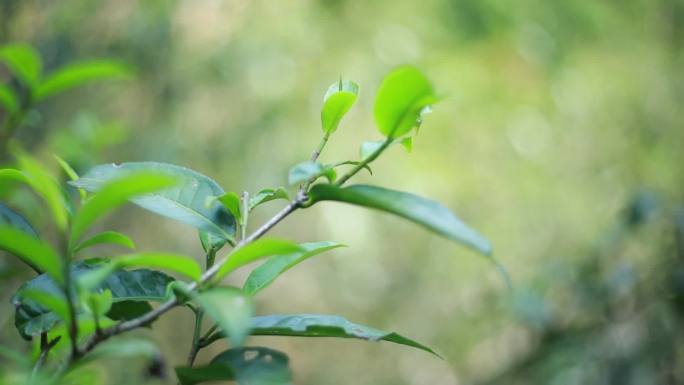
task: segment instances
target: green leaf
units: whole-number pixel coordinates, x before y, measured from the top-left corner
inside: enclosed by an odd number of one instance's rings
[[[70,318],[69,313],[68,305],[62,293],[52,293],[42,290],[29,288],[22,291],[22,296],[25,300],[29,300],[52,312],[63,321],[68,322]]]
[[[277,239],[259,239],[240,248],[235,249],[228,257],[227,261],[222,265],[213,279],[213,282],[218,282],[230,273],[240,267],[257,260],[271,255],[295,252],[302,250],[300,246],[290,241]]]
[[[306,161],[293,166],[289,171],[288,180],[288,184],[294,185],[306,182],[310,180],[315,181],[318,177],[325,176],[331,184],[336,179],[336,173],[333,168],[327,167],[318,162]]]
[[[327,201],[338,201],[375,209],[394,214],[419,224],[432,231],[456,242],[461,243],[487,256],[491,256],[491,247],[489,242],[482,236],[464,223],[447,208],[436,202],[413,194],[367,185],[355,185],[343,188],[326,184],[319,184],[312,187],[309,194],[312,202]]]
[[[133,198],[132,202],[148,210],[161,215],[213,233],[234,243],[234,239],[236,228],[235,219],[232,214],[216,201],[209,208],[205,205],[211,198],[225,194],[223,190],[216,182],[205,176],[189,169],[169,164],[152,162],[132,162],[119,164],[107,164],[96,166],[90,170],[77,181],[71,183],[75,186],[92,192],[100,189],[106,183],[135,171],[158,172],[169,174],[181,180],[175,187],[142,197]]]
[[[324,97],[324,102],[321,111],[321,121],[323,131],[328,135],[334,132],[337,128],[343,116],[347,113],[354,103],[357,98],[359,90],[358,84],[347,80],[341,80],[329,87]]]
[[[75,170],[69,165],[70,164],[60,157],[56,155],[54,155],[54,157],[57,161],[60,166],[69,178],[73,181],[78,180],[79,177]]]
[[[438,356],[433,350],[417,342],[392,332],[387,332],[351,322],[339,316],[312,314],[294,314],[290,315],[270,315],[253,317],[251,335],[271,336],[329,337],[352,338],[374,341],[387,341],[420,349]]]
[[[117,78],[128,78],[131,74],[130,68],[120,63],[108,60],[94,60],[92,61],[80,62],[67,65],[46,76],[44,80],[37,86],[35,97],[36,101],[41,100],[53,95],[84,84],[89,82],[106,79]]]
[[[145,269],[127,271],[123,270],[112,273],[98,286],[92,289],[95,291],[111,290],[113,304],[108,316],[113,319],[129,319],[138,316],[151,309],[147,301],[161,302],[167,299],[166,293],[167,287],[175,279],[161,272]],[[22,336],[27,339],[31,337],[50,330],[60,322],[60,318],[51,311],[24,296],[24,292],[28,290],[39,290],[55,296],[63,296],[61,289],[48,275],[43,274],[23,284],[12,297],[11,301],[16,310],[15,317],[15,325]],[[71,266],[72,281],[74,284],[83,276],[107,263],[79,262]]]
[[[0,84],[0,105],[4,108],[8,115],[12,115],[18,111],[19,106],[19,102],[17,97],[15,93],[11,88],[4,84]]]
[[[413,138],[411,137],[408,137],[401,139],[399,142],[406,151],[406,152],[411,153],[413,149]]]
[[[42,63],[41,59],[37,51],[29,45],[24,43],[17,43],[0,46],[0,61],[4,62],[12,73],[18,78],[31,88],[35,87],[41,75]]]
[[[14,169],[0,169],[0,181],[4,180],[7,181],[19,182],[29,184],[28,177],[22,172],[18,170]]]
[[[250,211],[259,205],[270,201],[278,199],[282,199],[289,200],[289,196],[286,190],[282,187],[279,187],[275,189],[264,189],[260,190],[257,194],[250,198],[249,203],[249,209]]]
[[[113,303],[113,298],[111,290],[104,290],[100,292],[90,292],[81,294],[81,299],[85,309],[89,313],[94,316],[99,317],[105,316],[109,312],[111,308]]]
[[[21,150],[16,149],[15,154],[16,157],[25,177],[25,182],[29,184],[34,191],[40,195],[47,204],[59,229],[64,230],[67,224],[67,208],[62,191],[55,179],[48,173],[40,163]]]
[[[230,191],[217,198],[223,205],[239,221],[241,217],[241,199],[239,195],[234,192]]]
[[[279,276],[291,268],[307,259],[324,252],[332,249],[345,246],[334,242],[325,241],[323,242],[304,243],[300,245],[302,251],[285,254],[275,255],[267,260],[267,261],[252,271],[243,286],[243,291],[248,294],[253,295],[269,285]]]
[[[203,249],[207,254],[211,252],[215,253],[219,250],[224,247],[227,242],[226,238],[219,237],[209,232],[200,229],[199,234],[200,239]]]
[[[361,162],[348,160],[349,161],[343,161],[327,165],[325,166],[331,168],[336,168],[340,166],[351,165],[357,165],[361,164]],[[364,164],[363,167],[366,171],[367,170],[370,175],[374,175],[373,174],[372,170],[368,164]]]
[[[19,229],[12,227],[0,225],[0,250],[4,250],[16,256],[36,270],[46,272],[59,282],[63,282],[62,261],[59,255],[47,244],[32,235],[30,235]]]
[[[173,271],[184,275],[198,282],[202,273],[200,267],[195,260],[190,257],[181,255],[162,253],[148,252],[146,253],[141,253],[119,256],[112,260],[111,265],[115,266],[118,270],[129,267],[147,267],[163,269]]]
[[[141,357],[149,359],[154,359],[160,356],[159,348],[152,342],[147,340],[136,338],[137,339],[127,338],[116,338],[99,345],[91,352],[82,359],[81,364],[98,360],[105,358],[114,358]]]
[[[374,113],[376,123],[380,132],[387,137],[394,138],[404,135],[419,123],[421,112],[423,108],[436,102],[437,100],[431,85],[425,76],[414,67],[404,66],[396,69],[386,76],[379,87],[375,100]]]
[[[192,385],[209,381],[235,381],[239,384],[252,385],[292,385],[292,374],[289,368],[289,358],[283,353],[266,347],[242,347],[227,350],[215,357],[210,364],[202,367],[176,367],[176,373],[181,385]]]
[[[38,234],[33,227],[22,215],[18,213],[1,203],[0,204],[0,225],[7,225],[14,228],[22,231],[27,234],[32,236],[38,238]]]
[[[193,295],[193,300],[203,308],[206,313],[213,319],[226,334],[230,342],[233,346],[237,346],[241,345],[249,334],[254,308],[250,298],[240,291],[239,289],[226,287],[215,287]]]
[[[114,231],[106,231],[97,234],[91,237],[80,243],[75,247],[74,246],[73,252],[76,253],[84,249],[98,245],[105,244],[114,244],[131,249],[135,249],[135,245],[133,241],[127,236],[121,233]]]
[[[92,223],[102,216],[131,199],[146,194],[152,193],[176,184],[179,181],[168,175],[145,172],[138,173],[130,174],[107,183],[90,199],[86,201],[77,213],[73,221],[72,229],[70,239],[70,245],[74,247]]]

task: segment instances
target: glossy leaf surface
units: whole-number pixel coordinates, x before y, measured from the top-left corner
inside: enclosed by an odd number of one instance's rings
[[[4,225],[0,225],[0,250],[4,250],[16,256],[36,270],[47,273],[59,282],[63,282],[62,263],[61,258],[51,246],[32,235],[28,234],[22,230]]]
[[[424,75],[414,67],[404,66],[396,69],[386,76],[379,87],[375,100],[374,115],[376,123],[380,132],[387,137],[394,138],[404,135],[418,124],[423,108],[434,103],[437,99],[430,83]]]
[[[275,255],[267,260],[267,261],[252,271],[243,286],[243,291],[248,294],[253,295],[269,285],[279,276],[291,268],[307,259],[332,249],[345,246],[338,243],[326,241],[324,242],[316,242],[299,244],[302,250],[286,254]]]
[[[352,338],[374,341],[386,341],[413,347],[437,355],[433,350],[417,342],[392,332],[387,332],[351,322],[340,316],[312,314],[292,314],[290,315],[271,315],[254,317],[252,325],[252,335],[275,336],[325,337]]]
[[[312,187],[309,195],[314,202],[325,201],[338,201],[375,209],[394,214],[419,224],[438,234],[454,241],[465,245],[487,256],[491,255],[491,246],[486,239],[459,219],[447,208],[439,203],[413,194],[367,185],[355,185],[343,188],[327,184],[319,184]]]
[[[289,196],[286,190],[282,187],[279,187],[275,189],[263,189],[250,198],[249,203],[249,209],[250,211],[259,205],[270,201],[278,199],[282,199],[289,200]]]
[[[77,245],[73,250],[75,253],[84,249],[98,245],[107,244],[114,244],[131,249],[135,249],[135,245],[133,241],[127,236],[121,233],[114,231],[106,231],[97,234],[85,240]]]
[[[229,255],[228,259],[221,267],[214,278],[214,282],[220,281],[224,277],[236,269],[247,264],[262,258],[277,254],[280,254],[301,251],[300,246],[290,241],[277,239],[259,239],[236,250]]]
[[[140,171],[166,173],[182,181],[174,187],[142,197],[132,199],[133,203],[155,213],[187,224],[200,229],[205,230],[232,241],[235,235],[235,217],[218,202],[213,202],[208,208],[206,204],[213,198],[225,194],[224,190],[213,180],[201,174],[186,168],[165,163],[149,162],[132,162],[117,164],[105,164],[97,166],[91,169],[77,181],[71,183],[75,186],[92,192],[97,191],[107,182],[119,178],[132,172]]]
[[[289,358],[283,353],[266,347],[242,347],[227,350],[215,357],[209,365],[195,368],[185,367],[176,368],[177,377],[182,385],[192,385],[209,381],[235,381],[239,384],[258,385],[287,385],[292,383],[292,374],[289,368]]]
[[[347,80],[341,80],[329,87],[324,97],[324,102],[321,111],[321,118],[322,128],[325,133],[329,134],[335,131],[344,115],[347,113],[357,99],[359,88],[358,84]]]

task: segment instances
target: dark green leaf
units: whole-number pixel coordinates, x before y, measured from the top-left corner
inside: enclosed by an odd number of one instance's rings
[[[322,130],[328,135],[336,130],[343,116],[347,113],[354,103],[357,98],[359,90],[359,86],[355,83],[347,80],[341,80],[329,87],[324,97],[324,102],[321,111]]]
[[[81,62],[67,65],[48,75],[37,87],[35,95],[36,102],[53,95],[89,82],[105,79],[114,78],[126,78],[130,76],[131,72],[129,68],[121,63],[105,60],[93,60],[95,61]]]
[[[59,282],[63,282],[62,261],[59,255],[47,244],[32,235],[27,234],[23,231],[16,228],[4,225],[0,225],[0,250],[4,250],[16,256],[36,270],[45,272],[49,274]]]
[[[301,248],[296,244],[290,241],[277,239],[259,239],[235,250],[229,255],[228,259],[221,267],[213,279],[214,282],[218,282],[230,273],[240,267],[262,258],[273,255],[301,251]]]
[[[216,252],[225,246],[227,242],[226,238],[218,237],[213,233],[202,230],[200,230],[199,235],[202,246],[205,253]]]
[[[22,231],[27,234],[32,236],[38,238],[38,234],[27,220],[23,216],[1,203],[0,204],[0,225],[7,225],[15,228]]]
[[[243,286],[243,291],[248,294],[253,295],[269,285],[280,275],[289,269],[309,258],[324,252],[344,245],[338,243],[325,241],[325,242],[304,243],[299,245],[303,250],[286,254],[276,255],[270,258],[264,263],[252,271]]]
[[[491,246],[485,238],[469,227],[458,218],[447,208],[436,202],[413,194],[367,185],[355,185],[343,188],[326,184],[319,184],[312,187],[309,195],[313,202],[326,201],[338,201],[376,209],[397,215],[419,224],[436,233],[454,241],[464,244],[487,256],[491,255]]]
[[[183,367],[176,368],[176,373],[181,385],[192,385],[203,382],[212,381],[235,381],[239,384],[250,385],[288,385],[292,383],[292,374],[289,368],[289,358],[283,353],[266,347],[242,347],[227,350],[215,357],[209,365],[195,368]]]
[[[0,106],[4,108],[5,112],[10,116],[18,111],[19,105],[18,99],[14,91],[9,87],[3,84],[0,84]]]
[[[363,325],[353,323],[339,316],[312,314],[293,314],[291,315],[271,315],[254,317],[252,325],[252,335],[273,336],[327,337],[352,338],[374,341],[386,341],[409,346],[429,352],[438,356],[433,350],[419,343],[395,333],[383,331]]]
[[[71,247],[75,247],[77,243],[89,227],[93,223],[99,218],[115,208],[136,197],[140,199],[145,199],[140,195],[153,193],[165,188],[175,185],[179,181],[171,176],[163,174],[146,172],[136,172],[111,181],[103,185],[93,197],[84,203],[74,218],[71,231],[70,242]]]
[[[201,306],[204,310],[219,326],[227,335],[232,345],[237,346],[241,345],[249,334],[249,330],[251,325],[251,318],[254,312],[254,308],[250,298],[242,293],[239,289],[224,287],[215,287],[207,290],[193,296],[193,300]]]
[[[0,46],[0,61],[4,62],[13,74],[31,88],[35,86],[40,78],[42,67],[41,58],[34,48],[27,44],[23,43],[17,43]]]
[[[290,200],[289,196],[286,190],[282,187],[279,187],[275,189],[264,189],[260,190],[257,194],[250,198],[249,203],[249,209],[250,211],[257,206],[264,203],[277,199],[281,199]]]
[[[404,135],[419,123],[421,112],[423,108],[436,102],[437,100],[431,85],[425,76],[414,67],[406,66],[396,69],[385,77],[378,90],[375,101],[374,112],[376,123],[380,132],[387,137],[394,138]]]
[[[131,249],[135,249],[135,244],[130,238],[123,234],[115,231],[106,231],[97,234],[87,239],[76,246],[73,251],[75,253],[84,249],[94,246],[104,244],[115,244]]]
[[[310,180],[313,181],[318,178],[324,176],[332,183],[336,177],[336,173],[333,168],[327,167],[318,162],[306,161],[293,166],[289,171],[288,178],[288,184],[294,185],[306,182]]]
[[[172,175],[182,182],[172,188],[153,194],[132,199],[133,203],[158,214],[213,233],[229,240],[233,243],[236,229],[235,220],[232,214],[219,203],[214,201],[208,208],[206,204],[214,197],[221,196],[226,193],[217,183],[205,176],[189,169],[169,164],[153,162],[132,162],[128,163],[99,165],[91,169],[76,182],[71,182],[75,186],[90,191],[97,191],[106,183],[135,171],[158,172]]]
[[[146,305],[145,309],[149,309],[148,301],[161,302],[167,299],[166,294],[166,289],[169,283],[174,282],[173,278],[161,272],[145,269],[127,271],[117,271],[107,277],[97,290],[111,290],[113,304],[109,314],[113,314],[113,319],[127,319],[135,314],[139,315],[142,310],[138,305],[127,305],[133,302]],[[23,293],[27,290],[39,290],[57,296],[62,296],[61,290],[49,276],[43,274],[23,284],[17,291],[11,300],[16,309],[15,318],[15,324],[21,335],[27,339],[53,328],[61,320],[56,315],[34,301],[23,297]],[[78,262],[71,267],[72,280],[76,281],[79,277],[99,267],[104,263]]]
[[[130,320],[139,317],[148,312],[152,310],[152,306],[148,302],[132,301],[113,302],[110,310],[107,314],[107,317],[113,320],[117,320],[121,321],[126,320]]]

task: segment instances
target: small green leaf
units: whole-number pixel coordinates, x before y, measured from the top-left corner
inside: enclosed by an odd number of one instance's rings
[[[378,90],[375,101],[374,114],[376,123],[380,132],[387,137],[392,138],[400,137],[408,132],[419,123],[420,115],[423,108],[436,102],[437,100],[431,85],[425,76],[414,67],[404,66],[396,69],[384,78]]]
[[[0,84],[0,106],[4,108],[8,115],[12,115],[18,111],[19,105],[18,99],[15,93],[11,88],[4,84]]]
[[[288,184],[294,185],[306,182],[310,180],[314,181],[318,178],[324,176],[332,183],[336,177],[336,173],[333,168],[327,167],[318,162],[306,161],[296,165],[289,170],[288,180]]]
[[[227,260],[221,267],[213,279],[213,282],[218,282],[230,273],[240,267],[257,260],[271,255],[288,253],[302,251],[301,247],[291,241],[276,239],[259,239],[235,250],[228,256]]]
[[[163,269],[173,271],[184,275],[198,282],[201,276],[201,269],[195,260],[190,257],[179,255],[163,253],[148,252],[146,253],[141,253],[125,255],[116,257],[112,260],[111,264],[116,266],[117,270],[129,267],[146,267]]]
[[[212,318],[227,335],[230,341],[233,346],[240,346],[249,334],[254,308],[250,298],[242,293],[239,289],[226,287],[217,287],[198,293],[193,296],[193,300],[203,308],[206,313]]]
[[[325,242],[304,243],[300,245],[302,251],[285,254],[275,255],[258,267],[252,271],[243,286],[243,291],[248,294],[253,295],[269,285],[279,276],[291,268],[307,259],[324,252],[332,249],[345,246],[338,243],[325,241]]]
[[[411,153],[413,149],[413,138],[412,137],[408,137],[401,139],[400,142],[399,142],[406,151],[406,152]]]
[[[97,317],[101,317],[106,315],[110,310],[112,306],[113,302],[113,298],[111,290],[104,290],[100,292],[90,292],[81,294],[81,298],[85,309],[92,315]]]
[[[260,190],[257,194],[250,198],[249,203],[249,209],[250,211],[259,205],[270,201],[278,199],[282,199],[289,200],[289,196],[286,190],[282,187],[279,187],[275,189],[264,189]]]
[[[241,347],[227,350],[215,357],[208,365],[200,367],[176,367],[176,373],[181,385],[192,385],[209,381],[235,381],[239,384],[252,385],[292,385],[292,375],[289,365],[289,358],[283,353],[266,347]]]
[[[324,97],[324,102],[321,111],[322,130],[328,135],[334,132],[337,128],[343,116],[347,113],[354,103],[357,98],[359,90],[358,84],[347,80],[341,80],[329,87]]]
[[[56,155],[54,155],[55,159],[56,159],[60,166],[69,178],[70,180],[74,181],[79,179],[79,177],[75,170],[63,159],[60,157]]]
[[[135,244],[130,238],[123,234],[115,231],[106,231],[97,234],[80,243],[74,248],[73,252],[76,253],[84,249],[98,245],[105,244],[114,244],[131,249],[135,249]]]
[[[340,166],[351,165],[358,165],[362,163],[359,161],[354,161],[349,160],[326,165],[326,167],[332,168],[336,168]],[[363,167],[366,171],[367,170],[370,175],[374,175],[372,170],[368,164],[364,164]]]
[[[27,234],[32,236],[38,238],[38,234],[30,223],[22,215],[18,213],[1,203],[0,204],[0,225],[7,225],[22,231]]]
[[[126,176],[112,181],[103,186],[92,198],[85,202],[74,218],[71,232],[70,243],[72,247],[78,242],[90,225],[100,217],[133,198],[138,197],[144,194],[149,194],[171,186],[178,182],[176,179],[168,175],[145,172],[130,174]]]
[[[77,181],[70,184],[91,192],[98,191],[105,183],[131,173],[142,171],[169,174],[182,181],[174,187],[142,197],[133,198],[132,202],[143,208],[158,214],[187,224],[199,229],[211,232],[234,243],[236,228],[235,217],[217,201],[209,207],[205,206],[210,198],[225,194],[224,190],[213,180],[201,174],[186,168],[169,164],[153,162],[132,162],[128,163],[99,165],[91,169]]]
[[[241,199],[239,195],[234,192],[230,191],[217,198],[219,202],[221,202],[226,209],[231,212],[235,218],[237,218],[239,223],[241,216]]]
[[[338,201],[376,209],[394,214],[419,224],[436,233],[454,241],[465,245],[487,256],[491,256],[491,247],[489,242],[477,232],[469,227],[458,218],[447,208],[437,202],[408,193],[367,185],[355,185],[343,188],[326,184],[319,184],[312,187],[309,194],[313,202],[326,201]]]
[[[202,246],[205,253],[216,252],[225,246],[227,242],[226,238],[218,237],[213,233],[202,230],[200,230],[199,235]]]
[[[116,358],[143,357],[149,359],[154,359],[160,356],[160,352],[158,347],[153,342],[138,338],[134,339],[130,338],[116,338],[97,346],[94,350],[84,357],[80,363],[92,362],[104,358]]]
[[[117,78],[129,78],[131,74],[129,67],[117,62],[106,60],[92,60],[94,61],[80,62],[67,65],[46,76],[44,80],[37,86],[35,96],[36,102],[53,95],[84,84],[89,82],[106,79]]]
[[[47,244],[32,235],[30,235],[19,229],[12,227],[0,225],[0,250],[4,250],[16,256],[36,270],[45,272],[52,276],[59,283],[63,283],[62,261],[59,255]]]
[[[51,210],[54,219],[59,229],[65,229],[67,224],[67,208],[65,200],[59,185],[55,180],[44,168],[40,163],[21,150],[17,149],[15,154],[26,181],[36,193],[41,196]]]
[[[18,78],[31,88],[36,86],[41,75],[42,65],[41,59],[37,51],[29,45],[24,43],[17,43],[0,46],[0,61],[4,62],[12,73]]]
[[[395,333],[383,331],[363,325],[353,323],[339,316],[312,314],[294,314],[290,315],[270,315],[253,317],[251,335],[272,336],[330,337],[362,339],[372,341],[386,341],[417,348],[441,357],[431,349],[426,346]]]

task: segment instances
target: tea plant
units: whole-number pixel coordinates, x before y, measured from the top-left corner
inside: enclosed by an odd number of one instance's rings
[[[13,150],[17,167],[0,170],[0,178],[28,185],[47,204],[57,235],[53,245],[40,236],[19,212],[0,204],[0,248],[19,258],[40,275],[20,287],[11,300],[16,309],[15,324],[20,335],[36,345],[36,356],[30,360],[3,348],[4,354],[16,360],[20,366],[31,366],[31,373],[15,382],[54,383],[69,382],[82,364],[107,356],[144,355],[152,361],[151,374],[163,373],[160,353],[153,343],[139,339],[128,339],[120,335],[152,323],[173,308],[184,307],[194,314],[195,322],[186,365],[174,368],[180,384],[194,384],[206,381],[233,380],[245,384],[291,384],[291,375],[286,354],[269,348],[245,345],[249,336],[295,336],[353,338],[402,344],[436,354],[433,350],[404,336],[353,323],[339,316],[316,314],[286,314],[256,315],[252,298],[288,270],[307,259],[344,245],[329,241],[302,243],[264,236],[291,213],[325,201],[343,202],[400,216],[446,238],[490,256],[490,243],[439,203],[412,194],[370,185],[347,185],[350,179],[369,166],[391,146],[399,144],[409,148],[424,115],[438,99],[429,81],[414,67],[401,67],[391,72],[381,83],[375,101],[374,118],[383,140],[362,143],[360,159],[329,163],[319,162],[319,156],[358,96],[359,85],[343,79],[335,83],[326,91],[321,112],[322,140],[307,160],[292,167],[287,178],[291,188],[265,188],[253,194],[226,191],[213,180],[195,171],[175,165],[153,162],[112,163],[96,166],[80,176],[64,161],[57,159],[70,180],[71,195],[37,161],[17,147]],[[163,252],[134,252],[109,258],[83,259],[83,251],[98,245],[113,244],[133,250],[136,244],[128,236],[113,230],[92,234],[91,227],[108,213],[129,201],[147,210],[197,228],[205,256],[204,269],[192,257]],[[287,202],[276,215],[256,227],[250,222],[250,214],[265,203],[280,200]],[[266,262],[253,269],[241,288],[226,286],[222,280],[239,268],[264,258]],[[228,341],[230,348],[203,365],[194,365],[198,352],[222,338]],[[14,66],[31,87],[38,77],[35,66]],[[38,100],[59,87],[36,86],[28,100]],[[214,326],[203,330],[204,318],[213,319]],[[14,123],[18,109],[10,109],[10,128]],[[166,272],[184,277],[179,280]]]

